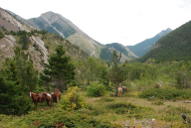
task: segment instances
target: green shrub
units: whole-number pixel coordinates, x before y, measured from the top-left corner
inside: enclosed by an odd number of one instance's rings
[[[4,36],[4,35],[0,30],[0,38],[1,40]]]
[[[163,99],[167,100],[180,99],[190,99],[191,97],[191,90],[183,90],[172,88],[150,88],[150,89],[143,91],[140,95],[141,98],[156,99]]]
[[[0,113],[5,114],[11,115],[9,114],[16,115],[21,115],[27,113],[31,108],[31,102],[28,96],[20,91],[18,87],[14,83],[9,81],[5,81],[4,79],[0,78],[0,109]]]
[[[77,87],[70,87],[67,91],[63,98],[62,102],[61,100],[61,106],[62,104],[63,108],[68,109],[78,109],[84,107],[82,106],[86,106],[85,105],[82,98],[79,93],[79,90],[81,90]]]
[[[187,71],[180,71],[182,72],[179,71],[176,75],[176,87],[179,88],[191,88],[191,73]]]
[[[105,86],[102,84],[97,82],[93,82],[93,84],[92,82],[90,86],[88,86],[87,91],[87,95],[89,96],[96,97],[103,96],[105,94],[106,90]]]
[[[20,33],[18,43],[22,46],[20,47],[24,50],[27,50],[28,49],[31,42],[30,43],[29,35],[27,33],[23,32],[24,33]]]

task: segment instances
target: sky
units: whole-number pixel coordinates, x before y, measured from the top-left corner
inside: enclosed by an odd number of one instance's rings
[[[133,45],[142,41],[148,38],[152,37],[161,31],[168,28],[175,29],[185,23],[191,20],[191,0],[0,0],[0,7],[9,10],[26,19],[37,17],[41,14],[48,11],[52,11],[60,14],[71,21],[91,37],[99,42],[104,44],[116,42],[120,43],[124,45]]]

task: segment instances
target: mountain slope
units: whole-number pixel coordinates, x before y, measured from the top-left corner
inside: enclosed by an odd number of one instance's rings
[[[42,70],[44,65],[47,61],[49,54],[51,54],[58,45],[63,45],[66,51],[66,54],[76,59],[82,59],[88,57],[88,55],[77,47],[70,43],[69,41],[58,36],[57,35],[35,30],[35,28],[26,24],[25,25],[25,20],[15,14],[0,8],[0,58],[1,56],[0,65],[5,59],[6,58],[14,56],[14,48],[18,46],[21,47],[33,62],[34,66],[39,70]]]
[[[102,49],[101,54],[100,56],[104,59],[108,61],[111,61],[112,59],[112,54],[113,50],[117,51],[117,52],[122,54],[122,56],[121,61],[124,62],[127,60],[131,60],[137,58],[137,56],[126,47],[121,44],[117,43],[112,43],[110,44],[106,44],[104,49]]]
[[[41,15],[40,17],[36,18],[29,19],[28,22],[32,25],[42,30],[45,30],[49,32],[58,34],[64,38],[68,39],[72,43],[77,46],[79,47],[90,55],[93,56],[99,56],[99,50],[102,46],[100,44],[83,32],[69,20],[56,13],[49,11],[51,12],[47,12]]]
[[[5,29],[9,31],[23,31],[21,30],[26,31],[30,31],[34,28],[32,27],[22,23],[12,15],[13,13],[12,14],[8,11],[1,8],[0,9],[0,27]]]
[[[166,35],[170,32],[173,31],[169,28],[167,29],[162,31],[153,37],[149,39],[147,39],[133,46],[128,46],[128,48],[138,56],[140,56],[140,57],[145,55],[148,51],[150,51],[154,44],[161,38]]]
[[[59,14],[55,13],[50,11],[50,12],[43,13],[40,17],[36,18],[29,19],[28,22],[35,27],[39,28],[37,29],[45,30],[52,33],[55,33],[70,41],[73,44],[77,46],[88,54],[88,55],[97,57],[107,61],[111,61],[111,58],[113,50],[116,50],[117,52],[121,52],[120,50],[116,48],[114,49],[107,46],[105,46],[99,43],[90,37],[82,31],[75,25],[70,21]],[[134,55],[130,54],[123,54],[124,58],[123,56],[124,61],[133,59]],[[133,53],[131,52],[130,52],[128,53]]]
[[[190,60],[191,58],[191,21],[187,23],[178,28],[167,35],[159,40],[155,45],[153,49],[147,54],[142,58],[142,60],[146,60],[150,58],[153,58],[158,61],[163,61],[180,60]]]

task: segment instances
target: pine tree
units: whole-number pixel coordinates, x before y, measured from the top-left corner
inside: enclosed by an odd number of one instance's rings
[[[55,87],[60,89],[63,90],[67,89],[67,84],[68,84],[73,81],[74,81],[75,71],[74,73],[75,68],[71,62],[70,57],[66,56],[65,57],[65,52],[63,46],[59,45],[56,49],[54,54],[51,55],[48,60],[48,64],[45,65],[45,68],[42,77],[43,81],[45,82],[47,81]]]
[[[15,50],[15,56],[12,58],[6,60],[3,72],[7,80],[11,80],[11,81],[15,82],[15,84],[19,85],[19,86],[23,91],[27,93],[32,90],[34,90],[36,86],[38,83],[38,72],[34,69],[32,61],[29,59],[28,55],[24,53],[24,51],[17,47]]]
[[[118,86],[124,79],[123,75],[124,71],[123,72],[122,66],[119,65],[121,57],[121,53],[119,54],[118,55],[116,51],[113,51],[112,60],[112,66],[108,75],[109,79],[114,85],[114,86]]]
[[[38,74],[33,67],[32,61],[28,58],[28,55],[23,52],[20,48],[16,48],[15,51],[15,56],[12,58],[7,59],[3,66],[4,67],[2,71],[0,73],[0,113],[6,114],[10,114],[19,115],[27,113],[31,108],[31,101],[28,95],[29,94],[29,90],[34,90],[37,84],[38,80]]]

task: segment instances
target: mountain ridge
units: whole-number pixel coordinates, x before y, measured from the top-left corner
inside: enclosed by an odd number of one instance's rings
[[[74,44],[81,48],[82,50],[87,51],[88,54],[94,56],[99,56],[99,52],[97,49],[97,47],[102,47],[102,45],[90,37],[81,30],[69,20],[57,13],[52,12],[51,10],[40,15],[40,17],[34,18],[29,19],[28,22],[32,25],[40,29],[57,34],[58,34],[64,38],[66,38]]]
[[[154,45],[158,40],[172,31],[172,29],[168,28],[164,30],[163,30],[159,33],[157,34],[153,37],[147,39],[143,41],[132,46],[127,46],[128,48],[138,56],[141,57],[145,55],[145,54],[151,50]]]
[[[94,56],[103,59],[107,61],[109,60],[109,62],[112,55],[112,51],[115,50],[118,52],[121,52],[116,49],[112,49],[107,47],[107,46],[100,43],[93,39],[81,30],[74,24],[69,20],[65,18],[61,15],[57,13],[51,12],[53,11],[49,11],[44,13],[40,16],[36,18],[32,18],[28,20],[30,24],[31,24],[42,30],[45,30],[54,33],[58,34],[64,38],[65,38],[75,45],[77,46],[86,52],[91,56]],[[124,58],[126,58],[126,60],[129,60],[133,58],[133,55],[128,56],[127,54],[125,55],[124,53]],[[109,54],[110,55],[105,55],[105,54]],[[127,47],[128,51],[130,51]],[[106,57],[108,56],[109,58]],[[130,53],[132,53],[131,51]],[[105,50],[107,51],[104,51]]]
[[[151,58],[151,59],[155,59],[157,61],[173,61],[186,60],[190,60],[191,58],[191,35],[191,21],[189,21],[168,34],[159,40],[155,45],[153,49],[144,56],[143,57],[141,60],[145,61]]]

